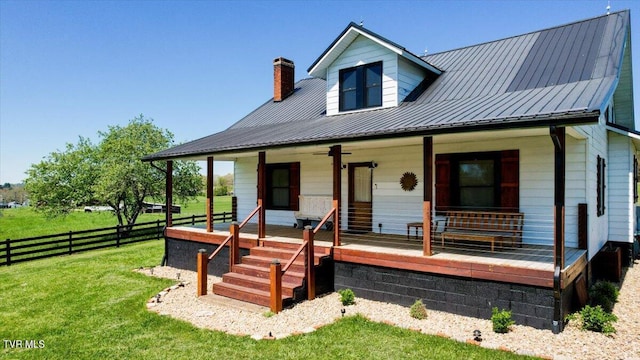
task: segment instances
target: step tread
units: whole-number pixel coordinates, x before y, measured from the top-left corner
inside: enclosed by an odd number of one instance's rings
[[[261,278],[244,274],[233,272],[223,274],[223,282],[225,278],[232,278],[253,281],[262,284],[270,285],[270,279],[266,278]],[[302,285],[300,283],[296,283],[283,280],[282,284],[283,288],[289,288],[293,289]]]
[[[239,264],[234,266],[237,267],[244,268],[248,269],[266,273],[268,274],[271,270],[268,268],[257,266],[245,264]],[[305,276],[304,272],[298,272],[290,270],[286,271],[286,275],[290,275],[292,276],[304,278]]]

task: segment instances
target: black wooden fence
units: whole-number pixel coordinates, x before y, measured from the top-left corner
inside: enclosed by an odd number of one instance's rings
[[[155,239],[162,238],[166,220],[161,220],[141,223],[130,226],[119,226],[79,231],[19,239],[7,239],[0,242],[0,265],[10,265],[21,262],[76,253],[85,251],[124,245]],[[194,225],[206,222],[206,215],[193,215],[188,217],[173,218],[172,225]],[[214,213],[214,222],[232,222],[232,212]]]

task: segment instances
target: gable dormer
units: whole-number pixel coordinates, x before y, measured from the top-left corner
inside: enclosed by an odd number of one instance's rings
[[[431,79],[439,75],[441,71],[404,48],[352,22],[308,69],[310,76],[325,79],[327,83],[326,104],[327,116],[358,111],[398,106],[411,92],[427,78]]]

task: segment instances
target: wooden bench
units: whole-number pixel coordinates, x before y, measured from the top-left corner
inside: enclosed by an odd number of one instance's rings
[[[313,225],[319,223],[332,208],[332,196],[326,195],[299,195],[299,211],[294,212],[294,216],[296,220],[296,228],[304,228],[305,225]],[[325,229],[330,230],[333,228],[333,215],[325,224]]]
[[[492,212],[470,211],[446,211],[446,221],[444,229],[441,235],[442,247],[444,247],[445,240],[461,240],[487,242],[491,243],[491,251],[494,251],[495,243],[497,242],[503,245],[508,242],[513,246],[521,246],[524,215],[523,213]]]

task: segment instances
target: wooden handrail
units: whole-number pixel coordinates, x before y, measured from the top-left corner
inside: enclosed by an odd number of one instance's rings
[[[209,261],[213,259],[221,250],[233,237],[233,235],[229,235],[216,249],[208,258]]]
[[[282,268],[282,272],[283,274],[288,270],[295,260],[302,252],[307,247],[308,243],[308,242],[305,241],[297,250],[292,256],[285,266]]]
[[[314,235],[315,235],[328,220],[331,216],[335,214],[336,210],[335,206],[334,208],[333,208],[329,211],[319,223],[313,231]]]
[[[250,214],[239,226],[240,229],[242,229],[250,219],[254,216],[260,211],[261,207],[262,206],[257,206]]]

